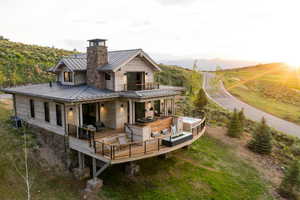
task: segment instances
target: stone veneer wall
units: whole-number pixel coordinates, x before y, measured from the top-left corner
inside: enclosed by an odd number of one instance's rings
[[[99,73],[96,69],[99,65],[100,66],[104,65],[108,63],[108,58],[107,47],[105,46],[89,46],[91,47],[87,47],[87,84],[95,87],[101,89],[105,88],[104,79],[104,75],[103,73]]]
[[[51,149],[56,157],[63,163],[67,170],[68,169],[69,169],[71,165],[71,160],[70,151],[68,143],[68,137],[64,135],[60,135],[46,130],[37,126],[29,124],[29,126],[32,132],[37,138],[38,142],[43,146],[41,147],[47,147]]]

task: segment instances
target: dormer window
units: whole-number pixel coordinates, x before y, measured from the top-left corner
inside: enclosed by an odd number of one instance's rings
[[[73,79],[72,72],[64,72],[64,82],[73,82]]]

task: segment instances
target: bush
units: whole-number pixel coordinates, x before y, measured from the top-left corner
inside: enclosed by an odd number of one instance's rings
[[[240,137],[242,133],[242,129],[241,124],[238,113],[237,112],[235,108],[234,111],[230,120],[229,125],[228,123],[228,128],[227,135],[231,137],[239,138]]]
[[[297,192],[299,195],[300,179],[300,165],[299,161],[295,161],[290,165],[289,169],[285,175],[283,179],[279,188],[279,194],[284,197],[286,198],[293,199],[297,199]]]
[[[203,88],[199,89],[196,99],[194,103],[195,107],[200,110],[203,110],[204,106],[207,105],[208,101],[205,93],[203,89],[201,89]]]
[[[266,121],[263,117],[262,120],[260,124],[258,126],[254,134],[252,139],[249,143],[248,146],[251,151],[262,154],[270,154],[272,150],[272,138],[270,132],[270,128],[267,126]]]

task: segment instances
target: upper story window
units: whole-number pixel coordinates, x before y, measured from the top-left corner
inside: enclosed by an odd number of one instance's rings
[[[34,100],[32,99],[30,99],[30,112],[31,118],[35,118],[35,113]]]
[[[72,72],[64,72],[64,82],[73,82],[73,79]]]
[[[44,102],[44,110],[45,120],[46,122],[50,122],[50,115],[49,106],[49,102]]]

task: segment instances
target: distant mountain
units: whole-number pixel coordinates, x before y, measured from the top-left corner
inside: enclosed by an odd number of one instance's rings
[[[251,66],[259,64],[260,63],[252,61],[234,60],[221,59],[219,58],[216,58],[212,59],[198,59],[197,65],[199,66],[200,70],[211,71],[215,71],[218,66],[222,68],[220,69],[230,69],[243,67],[247,66]],[[164,59],[166,60],[158,60],[158,63],[162,63],[168,65],[174,65],[181,66],[186,68],[190,68],[192,67],[195,60],[196,59],[176,59],[168,60]]]

